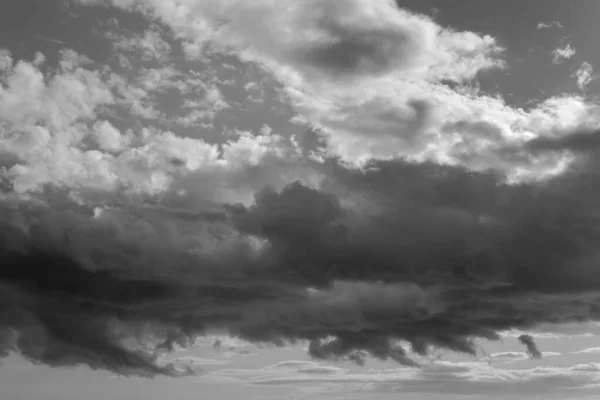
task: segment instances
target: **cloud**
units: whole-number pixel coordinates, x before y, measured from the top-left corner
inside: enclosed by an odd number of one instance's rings
[[[573,352],[573,354],[596,354],[600,353],[600,348],[596,347],[592,348],[588,348],[581,350]]]
[[[510,352],[503,352],[493,353],[481,358],[481,361],[486,361],[489,363],[495,362],[508,363],[526,360],[532,356],[527,352],[518,352],[512,351]],[[537,355],[541,356],[536,358],[558,356],[562,353],[553,352],[544,352]]]
[[[527,358],[527,354],[522,352],[502,352],[500,353],[495,353],[488,355],[490,356],[485,357],[485,359],[502,360],[522,360]]]
[[[164,352],[192,343],[197,336],[214,333],[269,346],[307,342],[309,355],[318,360],[368,362],[371,357],[411,367],[397,373],[416,376],[423,359],[439,348],[477,356],[477,339],[499,340],[503,331],[530,331],[542,324],[599,321],[598,181],[592,140],[579,137],[598,130],[598,107],[581,96],[552,97],[525,111],[510,107],[501,99],[465,89],[479,72],[502,67],[501,50],[493,37],[443,28],[427,17],[408,12],[387,1],[272,2],[156,1],[115,0],[112,4],[144,14],[171,27],[175,37],[202,52],[237,55],[242,66],[253,62],[278,80],[281,95],[311,128],[291,140],[274,128],[257,128],[258,132],[228,127],[220,144],[148,124],[168,120],[155,96],[172,89],[181,94],[184,107],[195,112],[188,124],[209,123],[211,113],[227,107],[229,98],[210,71],[196,76],[173,65],[145,66],[131,76],[114,66],[100,66],[86,56],[64,51],[56,67],[43,71],[45,60],[15,62],[8,51],[2,52],[0,211],[0,355],[18,351],[33,362],[56,366],[86,365],[128,375],[187,374],[194,371],[167,359]],[[314,364],[296,372],[312,377],[346,378],[339,370]],[[497,371],[453,365],[449,376],[474,373],[478,383]],[[157,42],[137,36],[129,48],[156,57]],[[531,356],[540,355],[530,336],[520,336]],[[569,386],[571,370],[557,373]],[[128,126],[116,117],[124,114],[134,120]],[[344,51],[344,63],[329,56]]]
[[[121,132],[108,121],[97,121],[92,127],[94,139],[100,148],[107,151],[116,152],[124,149],[132,139],[132,136],[122,135]]]
[[[519,336],[518,340],[527,347],[527,353],[528,353],[530,357],[535,358],[539,358],[538,359],[542,357],[542,353],[539,350],[532,336],[530,335],[525,334],[520,336]]]
[[[214,216],[198,204],[186,212],[197,217],[178,217],[172,204],[156,211],[140,204],[116,205],[98,213],[90,205],[80,206],[59,195],[62,211],[30,201],[4,201],[2,246],[3,330],[15,333],[2,349],[19,351],[33,360],[53,365],[85,363],[123,373],[174,373],[172,368],[151,362],[159,350],[214,329],[251,341],[280,344],[300,340],[310,341],[309,352],[315,358],[364,360],[369,356],[417,366],[397,341],[404,339],[415,353],[427,355],[434,347],[476,354],[475,338],[499,339],[498,331],[514,328],[526,329],[542,322],[598,320],[598,281],[590,271],[596,260],[593,193],[573,188],[578,176],[556,178],[543,184],[507,185],[490,174],[473,174],[457,168],[397,162],[374,163],[368,171],[353,171],[332,163],[320,190],[294,182],[281,190],[267,189],[258,192],[252,205],[226,205]]]
[[[589,83],[597,78],[593,74],[593,66],[589,63],[583,62],[579,69],[572,75],[577,78],[577,84],[580,90],[584,90]]]
[[[282,91],[298,114],[328,137],[328,153],[340,156],[347,162],[360,164],[371,157],[384,159],[412,154],[434,159],[438,155],[427,151],[429,142],[440,141],[450,146],[454,138],[443,136],[438,130],[447,122],[446,117],[472,119],[481,110],[492,105],[499,119],[492,122],[501,127],[516,126],[521,116],[495,99],[468,99],[447,88],[446,82],[471,82],[481,71],[503,68],[502,51],[493,37],[443,28],[427,17],[410,13],[385,0],[370,2],[355,0],[341,7],[339,2],[331,1],[313,6],[308,3],[271,7],[271,3],[257,3],[220,2],[218,7],[208,0],[181,4],[181,9],[194,16],[196,22],[177,17],[170,5],[149,1],[144,3],[152,12],[151,16],[170,26],[185,40],[202,42],[197,47],[203,50],[207,45],[231,49],[244,60],[255,62],[275,76],[283,86]],[[336,72],[340,67],[318,55],[330,47],[355,49],[343,52],[353,60],[341,63],[347,71]],[[402,41],[391,40],[396,34],[406,38]],[[395,49],[380,51],[393,42]],[[131,3],[114,3],[128,8]],[[257,25],[256,18],[265,21]]]
[[[456,362],[438,361],[423,366],[420,370],[393,369],[379,370],[372,369],[362,372],[353,372],[342,369],[333,374],[319,375],[303,375],[297,371],[287,372],[272,370],[268,373],[266,369],[256,370],[220,370],[214,375],[225,376],[257,385],[278,385],[287,386],[291,389],[298,384],[308,385],[329,383],[335,393],[396,393],[401,394],[416,393],[469,395],[504,396],[509,389],[513,395],[530,396],[542,393],[553,394],[558,393],[567,397],[573,388],[587,387],[578,393],[593,391],[598,382],[597,377],[598,365],[593,363],[576,365],[568,367],[538,367],[530,369],[512,369],[494,368],[484,363],[474,362]],[[352,387],[346,387],[347,383],[353,383]]]
[[[563,27],[563,25],[558,21],[551,21],[549,22],[542,22],[538,23],[537,28],[538,30],[552,28],[558,28],[562,29]]]
[[[565,60],[569,59],[576,54],[576,50],[569,44],[567,44],[564,48],[556,47],[558,48],[554,49],[552,53],[553,57],[553,63],[555,64],[559,64],[563,62]]]

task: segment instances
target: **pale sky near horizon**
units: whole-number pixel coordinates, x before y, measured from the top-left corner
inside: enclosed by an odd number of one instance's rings
[[[0,5],[0,400],[209,399],[423,400],[497,398],[592,399],[600,389],[600,276],[600,208],[595,201],[600,192],[597,156],[600,150],[600,49],[598,45],[600,1],[382,0],[3,0]],[[184,349],[183,341],[201,335]]]

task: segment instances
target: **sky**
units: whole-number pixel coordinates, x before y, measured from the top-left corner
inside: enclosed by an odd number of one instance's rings
[[[592,399],[600,388],[600,165],[600,106],[598,1],[382,0],[3,0],[0,4],[0,282],[0,398],[13,400],[138,399],[397,399],[420,400],[498,398]]]

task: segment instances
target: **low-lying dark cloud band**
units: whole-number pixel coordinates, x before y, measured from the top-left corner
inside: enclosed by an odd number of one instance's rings
[[[312,357],[335,360],[344,358],[363,363],[368,356],[412,366],[418,365],[397,341],[409,341],[414,352],[427,356],[435,347],[473,354],[477,353],[476,338],[499,339],[498,331],[515,328],[528,329],[540,323],[600,320],[600,275],[596,274],[599,258],[598,181],[580,180],[580,172],[567,173],[542,183],[509,185],[493,174],[473,173],[456,167],[398,162],[375,162],[363,171],[348,170],[330,161],[320,168],[325,177],[318,189],[296,182],[278,191],[268,187],[256,194],[253,205],[223,204],[218,211],[164,204],[150,208],[115,206],[100,213],[72,203],[61,210],[31,201],[12,201],[9,193],[2,202],[0,250],[0,355],[16,351],[34,362],[53,366],[86,365],[125,374],[152,376],[158,374],[176,375],[189,373],[163,361],[163,353],[209,331],[225,332],[251,341],[278,344],[306,339]],[[200,238],[193,246],[164,227],[186,223],[186,236]],[[526,335],[519,338],[533,358],[541,356],[532,338]]]

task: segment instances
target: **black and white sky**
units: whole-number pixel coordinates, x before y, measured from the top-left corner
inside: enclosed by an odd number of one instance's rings
[[[505,398],[592,399],[600,388],[600,164],[599,47],[599,1],[372,0],[2,0],[0,8],[0,398],[13,399],[268,399],[388,399]]]

